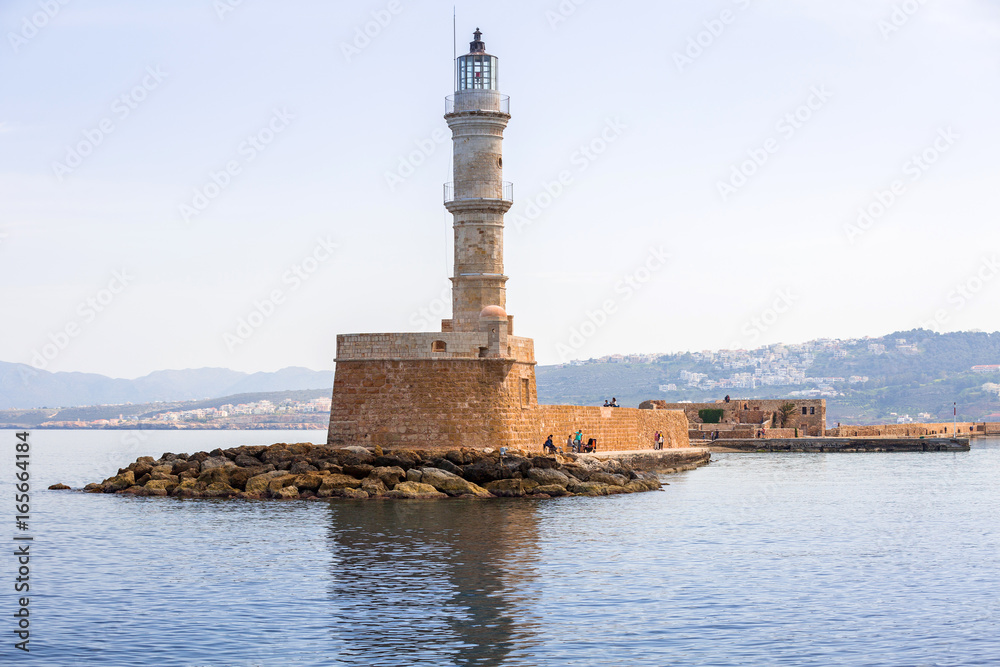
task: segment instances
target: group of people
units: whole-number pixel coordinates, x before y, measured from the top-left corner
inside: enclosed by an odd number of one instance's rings
[[[653,441],[654,446],[653,449],[656,450],[662,450],[664,446],[665,439],[663,433],[658,431],[654,434]]]
[[[622,407],[617,404],[617,399],[613,396],[610,402],[606,399],[604,404],[603,407],[615,407],[613,408]]]
[[[565,451],[577,453],[588,453],[597,451],[597,442],[596,438],[589,438],[586,444],[583,443],[583,436],[582,429],[568,435],[565,450],[561,450],[556,447],[553,441],[553,435],[550,434],[543,445],[543,452],[554,454]]]

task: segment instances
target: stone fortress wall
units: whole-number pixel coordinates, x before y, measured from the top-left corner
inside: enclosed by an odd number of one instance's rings
[[[776,399],[733,399],[728,403],[721,401],[710,403],[669,403],[659,400],[646,401],[640,407],[644,409],[661,410],[680,410],[684,412],[694,431],[720,431],[720,438],[723,431],[745,431],[751,435],[742,435],[737,437],[753,437],[754,427],[759,429],[762,424],[770,423],[773,414],[786,404],[791,403],[796,409],[783,428],[791,429],[792,435],[798,429],[800,435],[813,436],[823,436],[826,432],[826,401],[821,399]],[[703,424],[699,412],[704,409],[723,410],[722,422],[717,425]]]

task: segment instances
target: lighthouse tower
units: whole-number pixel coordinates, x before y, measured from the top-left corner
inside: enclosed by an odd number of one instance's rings
[[[503,181],[502,141],[504,131],[510,118],[508,97],[499,92],[499,58],[487,53],[481,32],[476,29],[469,53],[457,58],[456,94],[447,98],[445,119],[452,131],[454,151],[453,182],[445,185],[445,206],[454,217],[453,319],[442,322],[442,331],[466,332],[481,331],[481,315],[486,308],[495,307],[491,312],[498,313],[507,308],[503,259],[503,217],[512,205],[512,185]]]

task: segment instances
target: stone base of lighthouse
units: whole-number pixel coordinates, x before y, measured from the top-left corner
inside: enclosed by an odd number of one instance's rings
[[[509,336],[501,356],[489,357],[491,337],[488,333],[447,333],[338,335],[338,350],[328,443],[333,445],[436,450],[501,447],[538,451],[549,433],[561,447],[570,433],[582,428],[585,438],[597,438],[600,451],[650,449],[654,432],[663,432],[667,447],[688,447],[688,422],[682,411],[648,410],[574,406],[539,406],[537,400],[533,340]]]

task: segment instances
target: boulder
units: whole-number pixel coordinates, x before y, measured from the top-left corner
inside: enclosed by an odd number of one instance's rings
[[[406,471],[406,481],[420,483],[422,476],[422,471],[418,468],[412,468]]]
[[[570,480],[568,476],[557,470],[552,468],[541,468],[535,467],[528,471],[528,477],[543,486],[557,485],[564,488],[569,484]]]
[[[294,461],[289,470],[290,474],[301,474],[318,471],[318,468],[304,460]]]
[[[367,464],[348,464],[343,466],[343,473],[358,479],[363,479],[369,476],[374,469],[374,466]]]
[[[239,453],[233,458],[233,462],[238,466],[242,468],[253,468],[261,465],[261,461],[257,458],[244,453]]]
[[[439,459],[435,459],[432,463],[431,467],[445,471],[456,475],[461,476],[463,472],[462,468],[446,458]]]
[[[611,486],[623,486],[629,482],[628,478],[622,475],[603,472],[596,472],[590,474],[587,481],[605,484]]]
[[[52,485],[48,487],[48,490],[69,490],[72,488],[69,486],[61,483],[57,483]]]
[[[179,483],[179,477],[168,473],[154,473],[149,477],[153,480],[157,480],[166,481],[170,482],[175,485]]]
[[[235,463],[224,456],[213,456],[201,462],[201,469],[202,473],[208,470],[219,468],[233,468],[237,467]]]
[[[318,497],[340,498],[362,500],[369,498],[368,493],[361,489],[351,488],[341,488],[332,490],[331,495],[327,496],[318,495]]]
[[[560,468],[560,465],[556,459],[545,457],[532,457],[531,462],[533,468],[542,469],[556,469]]]
[[[288,445],[287,449],[294,455],[307,455],[313,450],[315,446],[311,443],[296,443]]]
[[[300,491],[309,491],[316,492],[323,483],[324,479],[330,476],[324,476],[313,473],[299,474],[295,479],[294,484]]]
[[[417,499],[448,498],[446,494],[439,492],[432,486],[421,483],[408,481],[399,483],[392,491],[387,492],[387,497],[401,499]]]
[[[127,472],[105,480],[102,485],[106,493],[112,493],[124,490],[135,485],[135,477],[133,471],[125,471]]]
[[[373,464],[378,467],[398,467],[405,470],[422,465],[422,458],[417,454],[410,450],[394,450],[384,453],[373,461]]]
[[[567,491],[580,495],[593,496],[608,495],[608,485],[595,482],[571,482],[567,487]]]
[[[268,471],[266,467],[262,466],[258,460],[257,462],[258,466],[250,468],[240,468],[229,471],[229,484],[235,488],[244,490],[248,481],[254,477],[261,475]]]
[[[322,497],[337,497],[337,491],[344,489],[359,489],[361,486],[361,481],[355,478],[345,475],[332,474],[323,477],[323,482],[317,492],[317,496]]]
[[[137,462],[132,464],[127,468],[135,474],[137,480],[148,474],[150,474],[154,467],[152,462],[143,462],[141,463]],[[142,457],[145,458],[152,458],[150,457]]]
[[[530,491],[532,496],[543,495],[550,497],[556,497],[568,495],[567,489],[563,486],[556,484],[552,485],[543,485],[535,488]]]
[[[155,494],[158,495],[166,495],[175,488],[179,484],[163,480],[153,480],[145,484],[144,488],[150,491],[157,490],[157,491],[162,490],[163,494]]]
[[[389,489],[394,488],[399,482],[407,480],[406,472],[403,468],[396,466],[391,467],[375,467],[369,475],[377,478]]]
[[[207,485],[215,483],[219,483],[230,486],[229,470],[221,465],[206,469],[203,466],[203,470],[197,479],[198,482]]]
[[[289,474],[283,474],[281,475],[272,477],[268,486],[269,491],[276,492],[284,487],[293,485],[298,476]]]
[[[525,495],[530,491],[540,486],[537,482],[531,479],[504,479],[494,481],[486,484],[485,488],[492,494],[499,497],[521,497]]]
[[[368,497],[380,497],[384,495],[388,492],[387,486],[378,478],[373,475],[361,481],[361,490],[367,493]]]
[[[299,498],[299,490],[293,485],[291,486],[285,486],[275,491],[271,492],[271,498],[286,500]]]
[[[256,493],[258,494],[266,492],[271,482],[275,477],[285,476],[283,471],[268,471],[252,477],[246,481],[244,489],[247,493]]]
[[[166,464],[160,465],[153,466],[149,473],[153,479],[157,479],[156,475],[161,475],[165,474],[168,475],[172,474],[172,464]]]
[[[362,447],[347,447],[335,451],[335,455],[339,464],[346,466],[350,465],[371,464],[375,462],[376,457],[368,450]]]
[[[489,491],[450,472],[435,468],[422,468],[421,484],[432,486],[437,490],[451,496],[471,495],[477,497],[491,497]]]
[[[197,468],[185,470],[179,473],[178,477],[183,480],[184,479],[197,479],[200,473]]]
[[[465,466],[462,470],[462,477],[474,483],[481,485],[486,485],[490,482],[499,480],[508,479],[512,477],[511,471],[505,466],[501,466],[498,459],[494,459],[484,458],[470,465]]]
[[[268,448],[258,456],[259,460],[265,464],[270,463],[277,465],[280,461],[290,460],[292,457],[291,453],[283,447],[272,446]]]
[[[154,464],[155,460],[152,456],[144,456],[136,458],[136,464],[147,464],[151,466]]]
[[[104,493],[104,488],[101,484],[95,483],[89,483],[83,488],[84,492],[91,493]]]

